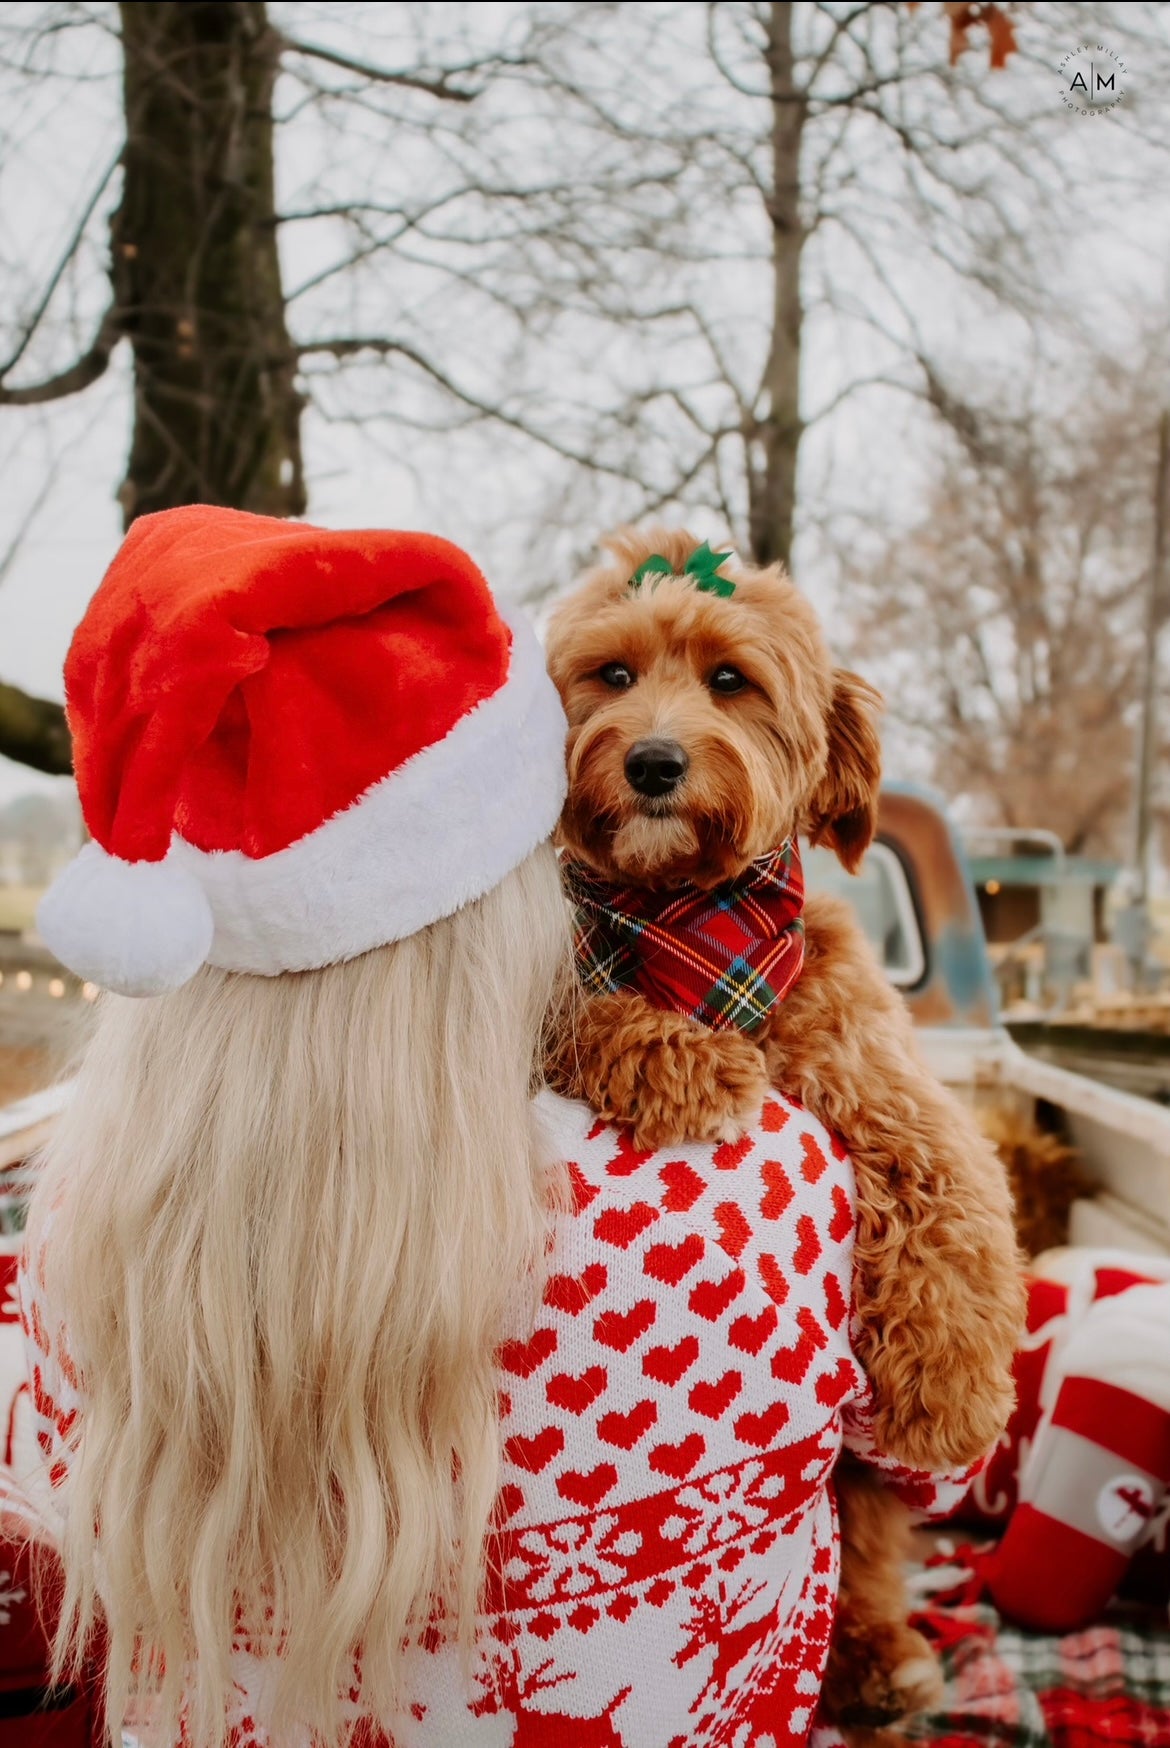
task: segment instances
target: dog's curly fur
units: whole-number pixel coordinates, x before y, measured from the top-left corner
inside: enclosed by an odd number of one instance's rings
[[[910,1546],[909,1514],[890,1510],[890,1499],[874,1470],[845,1455],[837,1470],[841,1549],[841,1577],[831,1645],[822,1690],[823,1714],[848,1727],[853,1748],[872,1743],[891,1748],[892,1739],[886,1729],[890,1719],[936,1706],[942,1695],[941,1674],[931,1644],[906,1621],[905,1568]]]
[[[805,906],[805,968],[783,1004],[754,1033],[713,1032],[630,993],[588,999],[552,1063],[555,1082],[611,1119],[632,1124],[643,1146],[738,1134],[772,1083],[798,1098],[849,1147],[857,1180],[856,1348],[874,1388],[877,1436],[883,1449],[913,1467],[938,1470],[969,1464],[995,1444],[1013,1404],[1011,1363],[1023,1316],[1021,1283],[1005,1172],[970,1112],[934,1079],[919,1058],[908,1015],[845,903],[813,894]],[[559,606],[549,629],[549,665],[569,718],[569,795],[559,831],[565,849],[605,877],[665,889],[689,882],[713,888],[798,831],[830,847],[855,871],[874,833],[880,767],[879,696],[863,679],[833,667],[816,615],[780,568],[724,567],[736,584],[731,599],[698,590],[684,569],[698,542],[684,530],[622,530],[604,542],[612,554]],[[918,1677],[905,1691],[887,1661],[906,1635],[897,1558],[875,1561],[877,1546],[901,1547],[900,1508],[881,1490],[866,1488],[863,1535],[850,1537],[852,1481],[845,1477],[845,1589],[857,1627],[835,1651],[833,1692],[871,1692],[884,1681],[891,1717],[913,1707]],[[627,750],[648,735],[677,741],[690,759],[684,781],[671,795],[647,801],[625,778]],[[676,572],[631,591],[631,574],[650,553],[663,554]],[[747,684],[731,695],[712,691],[707,680],[722,664],[738,668]],[[616,661],[636,678],[625,690],[607,685],[599,670]]]

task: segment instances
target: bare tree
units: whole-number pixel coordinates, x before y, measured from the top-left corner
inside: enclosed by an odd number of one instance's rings
[[[0,144],[49,81],[65,91],[106,80],[108,145],[46,271],[0,253],[0,415],[10,418],[90,389],[127,348],[133,359],[133,431],[121,497],[126,517],[197,498],[289,515],[306,507],[305,431],[360,429],[362,441],[407,465],[415,452],[459,454],[463,491],[508,453],[525,458],[547,502],[558,492],[585,526],[670,505],[718,514],[758,559],[788,558],[796,516],[812,519],[799,468],[806,431],[829,424],[865,388],[913,395],[938,412],[947,342],[936,309],[1046,313],[1045,275],[1075,175],[1063,156],[1069,128],[1052,92],[1056,59],[1090,22],[1143,49],[1146,74],[1166,47],[1165,20],[1153,6],[937,7],[841,0],[719,0],[718,4],[440,6],[421,2],[340,7],[259,0],[143,0],[21,4],[0,4]],[[68,747],[59,710],[9,691],[0,692],[0,752],[63,771]]]
[[[301,416],[308,403],[336,423],[392,416],[400,451],[410,451],[404,432],[456,433],[486,422],[583,473],[607,466],[530,379],[540,323],[568,304],[556,287],[586,279],[599,261],[592,219],[621,213],[647,177],[617,153],[578,160],[556,143],[565,100],[553,94],[539,55],[559,27],[556,12],[513,6],[485,21],[476,9],[407,4],[346,9],[240,0],[98,0],[92,5],[0,6],[0,115],[7,89],[9,144],[31,104],[47,152],[53,137],[33,99],[46,82],[76,89],[105,75],[116,148],[98,171],[47,272],[35,278],[20,260],[0,261],[10,291],[0,323],[0,414],[43,408],[92,388],[125,345],[133,357],[133,418],[128,462],[120,493],[126,523],[145,512],[199,500],[284,516],[306,510]],[[59,706],[0,689],[0,752],[53,772],[69,770],[69,742]],[[283,178],[292,195],[282,207],[275,196],[277,138],[297,171]],[[116,44],[116,93],[106,50]]]
[[[299,342],[291,337],[285,310],[337,274],[325,268],[288,293],[277,238],[283,224],[343,230],[342,270],[393,252],[428,213],[474,199],[490,204],[544,200],[543,184],[501,189],[492,184],[490,154],[479,144],[478,176],[451,172],[456,136],[448,140],[435,112],[470,107],[489,80],[523,57],[458,41],[431,55],[424,8],[399,7],[398,58],[385,66],[283,30],[258,0],[137,0],[133,4],[6,9],[0,21],[0,74],[18,97],[45,79],[79,82],[90,76],[78,38],[98,46],[113,33],[120,43],[122,140],[90,191],[41,284],[14,285],[0,355],[0,409],[32,409],[84,392],[106,373],[120,344],[132,351],[134,400],[130,453],[120,494],[126,522],[148,511],[201,500],[282,516],[306,509],[301,439],[301,410],[315,380],[306,360],[375,355],[410,369],[473,412],[478,398],[448,381],[442,352],[382,324],[366,334],[324,325],[321,297]],[[382,147],[418,139],[434,143],[434,189],[398,206],[350,190],[331,203],[281,214],[275,198],[275,85],[284,68],[287,113],[314,107],[318,129],[328,128],[331,108],[359,111],[382,124]],[[60,707],[5,685],[0,688],[0,752],[48,771],[70,770],[69,741]],[[101,253],[94,234],[109,219],[107,290],[77,346],[77,272]],[[506,408],[485,398],[481,412],[507,418]],[[463,156],[475,155],[476,142],[462,141]],[[287,9],[294,24],[310,9]]]
[[[884,673],[890,710],[925,750],[931,776],[948,793],[968,796],[983,824],[1055,830],[1068,850],[1128,854],[1132,829],[1132,781],[1148,587],[1153,556],[1153,494],[1158,453],[1157,371],[1133,371],[1119,382],[1117,371],[1103,367],[1077,377],[1074,394],[1061,370],[1039,370],[1026,385],[997,380],[994,398],[980,407],[965,404],[959,426],[937,449],[934,481],[921,514],[903,533],[877,540],[847,576],[857,644]]]
[[[297,515],[306,508],[300,448],[299,407],[276,240],[272,100],[281,44],[261,0],[136,0],[119,6],[126,124],[122,198],[112,225],[112,296],[105,320],[131,340],[135,371],[135,417],[123,497],[125,517],[193,501],[212,501],[274,515]]]
[[[937,412],[940,367],[960,348],[962,324],[1054,324],[1070,315],[1059,307],[1058,265],[1070,231],[1093,224],[1120,192],[1147,185],[1154,200],[1165,185],[1167,132],[1160,85],[1170,67],[1170,31],[1164,9],[1142,5],[935,6],[726,0],[706,7],[625,7],[617,20],[591,7],[549,49],[552,75],[592,110],[598,130],[673,168],[670,199],[647,202],[640,271],[593,296],[631,338],[628,392],[598,429],[596,455],[625,458],[647,501],[674,500],[718,510],[758,561],[788,560],[798,513],[801,440],[866,390],[910,396]],[[1087,153],[1060,98],[1061,57],[1102,32],[1135,63],[1126,100]],[[820,368],[810,381],[810,345]]]

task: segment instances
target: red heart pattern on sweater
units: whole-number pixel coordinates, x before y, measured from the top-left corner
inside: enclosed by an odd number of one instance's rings
[[[736,1419],[734,1428],[737,1438],[760,1449],[768,1447],[789,1420],[789,1408],[783,1401],[777,1400],[761,1413],[745,1412]]]
[[[573,1316],[579,1315],[605,1288],[609,1275],[604,1264],[594,1261],[576,1276],[556,1274],[549,1277],[543,1296],[545,1304]]]
[[[617,1484],[619,1473],[611,1462],[598,1465],[586,1473],[569,1469],[556,1478],[556,1490],[568,1501],[586,1508],[598,1505]]]
[[[723,1202],[714,1209],[714,1217],[720,1231],[719,1245],[737,1261],[752,1236],[752,1231],[742,1210],[734,1202]]]
[[[833,1217],[829,1226],[829,1235],[835,1244],[843,1244],[854,1231],[854,1214],[846,1192],[840,1184],[834,1184],[832,1190]]]
[[[574,1212],[580,1214],[600,1193],[600,1187],[590,1183],[577,1162],[569,1161],[567,1167],[572,1197]]]
[[[822,1245],[814,1223],[810,1215],[801,1215],[797,1223],[797,1232],[798,1244],[793,1256],[793,1267],[799,1275],[808,1275],[822,1254]]]
[[[803,1380],[818,1352],[827,1347],[828,1339],[813,1312],[807,1307],[801,1307],[797,1314],[797,1324],[801,1334],[795,1347],[782,1347],[772,1356],[771,1369],[776,1379],[799,1385]]]
[[[500,1489],[497,1497],[494,1521],[499,1524],[504,1523],[524,1506],[525,1501],[522,1489],[514,1483],[505,1483]]]
[[[601,1417],[597,1423],[597,1434],[602,1441],[627,1451],[632,1450],[657,1421],[658,1413],[656,1404],[650,1400],[644,1400],[626,1413],[613,1411]]]
[[[731,1345],[744,1352],[753,1356],[757,1355],[775,1330],[779,1320],[775,1305],[770,1303],[756,1316],[743,1315],[733,1321],[728,1332],[728,1339]]]
[[[606,1163],[606,1173],[611,1176],[620,1177],[632,1175],[642,1165],[654,1157],[654,1149],[637,1149],[634,1145],[632,1131],[625,1129],[618,1131],[617,1153]]]
[[[780,1381],[798,1386],[802,1383],[815,1359],[817,1351],[816,1344],[803,1332],[796,1344],[779,1348],[771,1357],[770,1366],[773,1377]]]
[[[788,1283],[776,1257],[769,1253],[762,1253],[758,1261],[758,1270],[761,1282],[767,1294],[774,1304],[783,1305],[787,1300],[789,1293]]]
[[[848,1313],[848,1306],[838,1277],[832,1273],[826,1273],[824,1285],[826,1304],[826,1314],[833,1329],[839,1329]]]
[[[702,1259],[705,1253],[705,1242],[699,1233],[690,1233],[676,1245],[662,1243],[651,1246],[645,1254],[643,1265],[645,1273],[671,1286],[676,1286]]]
[[[506,1441],[505,1454],[516,1466],[533,1474],[539,1474],[564,1448],[565,1441],[563,1433],[559,1427],[547,1427],[533,1436],[515,1435]]]
[[[606,1368],[596,1365],[588,1368],[580,1375],[556,1374],[546,1383],[546,1396],[550,1404],[562,1408],[579,1417],[600,1397],[608,1383]]]
[[[849,1359],[841,1358],[832,1373],[824,1374],[817,1380],[816,1393],[818,1401],[827,1407],[836,1408],[846,1396],[857,1387],[858,1378],[856,1365]]]
[[[558,1340],[555,1330],[543,1327],[537,1329],[528,1341],[512,1340],[505,1342],[499,1350],[499,1361],[504,1370],[518,1377],[529,1378],[557,1350]]]
[[[594,1333],[596,1338],[603,1345],[623,1354],[656,1322],[657,1308],[652,1300],[641,1300],[626,1312],[612,1310],[601,1313],[594,1322]]]
[[[813,1370],[849,1314],[839,1279],[825,1263],[829,1224],[853,1227],[852,1209],[842,1184],[835,1182],[829,1143],[776,1103],[766,1133],[784,1136],[781,1158],[756,1158],[746,1195],[718,1196],[716,1172],[743,1174],[758,1142],[723,1144],[703,1170],[689,1159],[658,1162],[610,1129],[600,1134],[582,1194],[587,1232],[603,1256],[577,1249],[575,1265],[553,1270],[543,1292],[550,1328],[506,1347],[501,1356],[519,1377],[533,1374],[547,1412],[563,1418],[505,1441],[505,1455],[517,1477],[541,1477],[575,1513],[611,1511],[627,1473],[655,1476],[659,1487],[690,1485],[737,1447],[744,1462],[783,1449],[795,1411],[791,1392],[807,1386],[821,1406],[833,1410],[858,1380],[851,1362]],[[621,1186],[648,1165],[660,1187],[657,1197],[622,1200]],[[540,1371],[556,1351],[557,1331],[581,1368]],[[589,1328],[597,1353],[614,1355],[613,1364],[589,1364]],[[569,1618],[550,1602],[548,1636]],[[811,1217],[810,1196],[818,1196],[828,1212],[821,1223]],[[640,1375],[645,1395],[630,1385]]]
[[[743,1382],[741,1373],[737,1371],[728,1371],[717,1382],[697,1381],[690,1389],[688,1400],[691,1407],[698,1413],[713,1420],[720,1419],[728,1406],[741,1393]]]
[[[797,1323],[802,1331],[811,1340],[819,1351],[829,1346],[829,1338],[816,1313],[808,1305],[800,1307],[797,1313]]]
[[[649,1456],[649,1466],[657,1472],[680,1481],[690,1474],[705,1453],[707,1441],[697,1432],[693,1432],[678,1443],[665,1443],[655,1446]]]
[[[673,1346],[657,1346],[650,1349],[643,1355],[642,1368],[644,1374],[664,1384],[674,1385],[696,1361],[700,1353],[700,1345],[695,1335],[685,1335]]]
[[[647,1203],[639,1202],[627,1208],[609,1208],[597,1216],[594,1226],[594,1234],[601,1241],[622,1250],[628,1249],[648,1226],[658,1219],[658,1211]]]
[[[672,1161],[663,1166],[658,1175],[666,1190],[662,1205],[667,1212],[685,1213],[700,1199],[706,1187],[704,1179],[684,1161]]]
[[[713,1160],[716,1169],[720,1171],[734,1171],[752,1152],[755,1144],[751,1135],[745,1134],[737,1140],[720,1144],[714,1151]]]
[[[690,1308],[699,1316],[710,1322],[717,1321],[743,1290],[746,1284],[746,1278],[742,1269],[737,1268],[718,1281],[704,1281],[697,1284],[690,1293],[689,1302]]]
[[[802,1175],[807,1183],[814,1184],[818,1182],[828,1168],[828,1160],[814,1136],[806,1132],[801,1136],[801,1142],[803,1157],[801,1169]]]
[[[779,1221],[793,1201],[795,1191],[782,1164],[774,1160],[765,1160],[761,1168],[761,1177],[765,1187],[765,1193],[761,1200],[760,1211],[764,1218],[771,1221]]]

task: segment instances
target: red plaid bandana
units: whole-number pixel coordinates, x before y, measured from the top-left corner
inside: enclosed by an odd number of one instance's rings
[[[714,1030],[754,1030],[783,999],[802,968],[804,946],[802,913],[804,890],[798,847],[793,840],[754,862],[734,880],[706,892],[692,885],[662,893],[608,883],[578,862],[566,861],[561,868],[577,912],[577,963],[583,985],[594,994],[634,989],[656,1007],[687,1015]]]

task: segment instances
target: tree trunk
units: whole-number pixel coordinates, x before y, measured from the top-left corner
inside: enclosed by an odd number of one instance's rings
[[[804,232],[800,210],[800,162],[806,103],[794,77],[791,0],[773,0],[767,15],[767,62],[771,100],[772,188],[768,208],[772,231],[773,304],[770,348],[760,387],[755,419],[748,433],[749,532],[753,559],[760,564],[789,561],[793,528],[797,455],[802,431],[800,412],[801,287],[800,278]]]
[[[305,507],[299,427],[301,404],[286,323],[275,227],[272,98],[279,48],[262,0],[130,0],[120,5],[127,132],[124,194],[112,227],[115,294],[135,354],[135,411],[131,453],[121,496],[127,525],[139,514],[200,501],[280,516],[301,514]]]
[[[261,0],[132,0],[121,5],[126,125],[123,198],[112,227],[114,295],[117,325],[134,347],[135,397],[131,455],[120,495],[127,526],[139,514],[194,502],[208,502],[279,516],[302,514],[305,504],[299,425],[302,405],[286,323],[275,227],[272,97],[279,45]],[[69,736],[61,707],[0,683],[0,754],[43,771],[64,774],[71,770]]]

